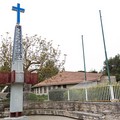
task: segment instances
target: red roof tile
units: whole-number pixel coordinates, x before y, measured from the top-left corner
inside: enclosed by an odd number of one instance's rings
[[[59,73],[55,76],[51,78],[47,79],[42,82],[39,83],[34,86],[35,87],[43,86],[58,85],[73,84],[77,84],[84,81],[84,72],[71,72],[63,71],[65,72],[61,72]],[[101,79],[99,78],[103,75],[102,74],[96,73],[88,73],[90,72],[86,73],[87,79],[87,81],[97,81]]]

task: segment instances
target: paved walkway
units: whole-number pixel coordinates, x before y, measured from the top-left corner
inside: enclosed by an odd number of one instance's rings
[[[56,116],[43,116],[39,115],[41,116],[28,116],[28,120],[76,120],[71,118],[66,117]],[[0,118],[0,120],[5,120],[2,118]]]
[[[29,120],[76,120],[71,118],[66,117],[56,116],[31,116],[30,115]]]

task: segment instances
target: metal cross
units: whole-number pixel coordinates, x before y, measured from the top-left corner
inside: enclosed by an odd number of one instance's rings
[[[17,24],[20,24],[20,12],[23,12],[24,14],[25,10],[26,9],[20,8],[20,4],[18,3],[17,2],[17,7],[13,6],[12,5],[12,10],[15,11],[17,11]]]

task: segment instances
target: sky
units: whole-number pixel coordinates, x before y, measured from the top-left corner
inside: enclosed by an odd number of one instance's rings
[[[48,41],[52,39],[55,46],[60,45],[60,49],[62,53],[61,57],[65,54],[67,54],[65,66],[65,71],[75,71],[84,70],[83,57],[82,44],[81,35],[83,35],[85,54],[86,70],[88,71],[95,70],[99,71],[103,69],[103,63],[105,60],[104,48],[102,34],[100,21],[99,10],[101,10],[106,46],[107,54],[108,59],[120,53],[120,26],[120,4],[119,0],[0,0],[0,35],[4,35],[6,32],[10,32],[11,37],[15,36],[14,35],[14,30],[16,23],[16,12],[11,10],[13,6],[17,6],[17,3],[20,3],[21,8],[25,8],[25,13],[21,13],[21,20],[20,24],[22,25],[22,31],[23,35],[27,35],[31,36],[36,34],[40,36],[44,39],[45,37]]]

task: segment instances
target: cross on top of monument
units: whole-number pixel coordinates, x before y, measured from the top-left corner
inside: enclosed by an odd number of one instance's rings
[[[20,4],[18,3],[17,2],[17,7],[13,6],[12,5],[12,10],[15,11],[17,11],[17,24],[20,24],[20,12],[23,12],[24,14],[25,10],[26,9],[20,8]]]

